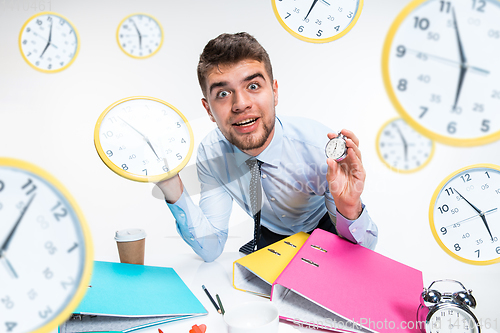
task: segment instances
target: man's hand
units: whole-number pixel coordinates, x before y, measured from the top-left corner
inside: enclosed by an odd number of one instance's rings
[[[181,196],[183,191],[183,184],[178,174],[170,178],[156,183],[156,185],[162,192],[167,202],[171,204],[175,203]]]
[[[346,137],[346,145],[348,149],[347,156],[344,160],[337,162],[330,158],[327,159],[328,169],[326,177],[328,182],[330,191],[334,199],[338,211],[346,218],[350,220],[354,220],[358,218],[362,212],[362,206],[360,197],[363,190],[366,174],[361,159],[361,153],[358,147],[359,143],[359,139],[350,131],[344,129],[340,132]],[[328,133],[328,139],[336,138],[337,133]]]

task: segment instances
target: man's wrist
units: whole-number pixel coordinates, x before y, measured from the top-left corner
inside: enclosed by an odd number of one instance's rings
[[[363,209],[361,201],[355,205],[351,206],[342,206],[341,208],[337,207],[337,211],[344,217],[349,220],[355,220],[359,218],[363,211]]]

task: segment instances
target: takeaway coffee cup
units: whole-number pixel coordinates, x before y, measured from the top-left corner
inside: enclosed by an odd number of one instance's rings
[[[228,326],[229,333],[279,333],[279,316],[277,307],[273,303],[268,301],[269,302],[254,302],[244,303],[232,308],[226,310],[224,317],[224,320]]]
[[[139,264],[144,265],[145,243],[146,232],[142,229],[131,228],[118,231],[116,231],[115,235],[115,239],[117,243],[118,250],[121,264],[122,263]]]

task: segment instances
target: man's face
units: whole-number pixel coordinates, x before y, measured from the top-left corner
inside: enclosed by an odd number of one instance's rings
[[[235,64],[223,65],[213,69],[209,73],[206,80],[207,97],[201,100],[212,121],[216,123],[226,139],[241,150],[251,155],[255,156],[264,150],[271,141],[274,133],[275,113],[275,107],[278,102],[277,80],[271,81],[263,63],[253,60],[244,60]]]

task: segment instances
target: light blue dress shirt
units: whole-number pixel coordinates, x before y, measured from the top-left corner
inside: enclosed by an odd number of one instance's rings
[[[268,147],[255,158],[263,162],[261,169],[262,175],[261,181],[263,190],[261,216],[261,224],[273,232],[284,235],[291,235],[301,231],[308,232],[314,229],[328,210],[340,236],[373,250],[377,242],[378,228],[371,219],[364,205],[362,213],[357,220],[348,220],[337,211],[333,198],[329,191],[326,175],[328,167],[326,162],[325,147],[328,140],[327,133],[332,132],[329,128],[316,121],[304,118],[280,116],[276,117],[274,137]],[[185,189],[177,202],[168,205],[176,220],[178,233],[206,262],[214,261],[222,252],[228,235],[228,224],[234,199],[251,217],[249,191],[250,173],[245,161],[253,157],[244,153],[228,142],[218,128],[209,133],[199,145],[197,157],[198,178],[201,184],[201,196],[199,206],[194,203]],[[254,236],[249,234],[249,240]]]

